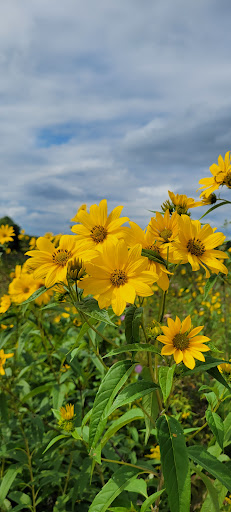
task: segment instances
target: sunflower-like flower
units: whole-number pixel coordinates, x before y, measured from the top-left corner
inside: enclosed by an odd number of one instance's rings
[[[13,227],[8,225],[3,225],[3,223],[0,227],[0,244],[3,244],[8,242],[13,241],[13,238],[15,235]]]
[[[83,247],[86,249],[96,249],[101,251],[106,241],[111,240],[117,242],[122,236],[122,232],[120,228],[123,223],[129,220],[128,217],[119,217],[124,206],[118,206],[107,216],[107,200],[103,199],[98,206],[95,204],[90,207],[90,213],[82,209],[77,212],[77,216],[79,224],[77,224],[72,227],[72,231],[77,234],[77,239],[83,242]]]
[[[219,189],[220,186],[225,185],[229,188],[231,188],[231,161],[230,150],[225,155],[224,160],[220,154],[218,160],[218,164],[214,164],[210,167],[210,171],[213,177],[206,178],[202,178],[198,183],[203,185],[198,190],[204,189],[200,196],[200,197],[204,198],[208,198],[215,190]]]
[[[157,257],[166,258],[166,252],[161,248],[165,247],[158,241],[156,241],[152,231],[147,228],[147,231],[143,231],[136,223],[129,221],[130,228],[124,227],[123,230],[123,236],[126,242],[129,247],[133,247],[138,244],[141,244],[143,249],[151,250],[155,252]],[[148,264],[147,269],[154,273],[158,275],[157,285],[163,290],[166,291],[169,286],[169,282],[168,275],[166,275],[171,273],[166,269],[164,264],[159,263],[148,258]]]
[[[171,200],[175,210],[179,215],[186,214],[187,214],[188,209],[200,206],[202,205],[202,201],[197,202],[192,198],[188,198],[186,195],[182,194],[176,194],[176,196],[173,192],[169,191],[168,192],[169,196]]]
[[[33,275],[25,273],[21,273],[21,275],[20,276],[13,279],[9,286],[9,294],[12,301],[13,302],[17,303],[21,303],[28,299],[38,288],[37,284],[34,278],[33,279]]]
[[[67,404],[64,408],[64,406],[60,408],[61,419],[62,418],[64,420],[69,420],[73,418],[74,416],[74,405],[72,404]]]
[[[180,262],[183,264],[189,262],[191,265],[193,271],[197,271],[201,265],[206,271],[206,277],[211,277],[208,268],[214,273],[218,274],[220,272],[227,274],[228,270],[220,260],[228,257],[227,253],[214,249],[223,243],[226,237],[222,232],[215,233],[214,231],[208,223],[202,227],[200,222],[196,220],[192,220],[186,215],[182,215],[179,220],[179,231],[177,240],[172,244],[175,248],[173,256],[176,262]]]
[[[2,296],[0,300],[0,313],[5,313],[9,308],[11,304],[11,299],[9,295],[7,294],[6,294]]]
[[[98,302],[100,308],[106,308],[112,305],[113,310],[117,316],[121,315],[126,307],[126,303],[134,303],[136,295],[144,297],[151,296],[153,293],[151,286],[153,282],[157,281],[159,276],[151,271],[147,271],[148,259],[141,256],[142,245],[138,244],[133,247],[129,250],[124,241],[120,240],[115,243],[109,240],[103,247],[97,258],[92,262],[86,264],[86,270],[89,276],[84,277],[78,286],[83,289],[85,295],[92,294]]]
[[[8,354],[4,353],[4,350],[2,349],[0,349],[0,375],[5,375],[5,371],[3,367],[4,363],[5,365],[6,359],[13,357],[14,353],[10,353]]]
[[[156,212],[156,217],[152,217],[148,226],[148,230],[153,234],[154,239],[158,240],[163,243],[169,243],[175,240],[178,233],[178,215],[175,211],[171,216],[169,210],[166,210],[163,217],[162,213]]]
[[[231,361],[230,359],[230,363],[222,363],[217,367],[221,374],[222,373],[231,374]]]
[[[201,353],[210,350],[204,343],[208,342],[211,339],[202,335],[198,335],[204,326],[199,326],[191,329],[191,318],[189,314],[182,323],[177,315],[174,322],[170,317],[167,321],[169,326],[160,326],[164,334],[157,337],[158,340],[165,345],[161,351],[161,355],[173,355],[174,359],[177,364],[182,361],[188,368],[193,369],[195,366],[195,358],[201,361],[205,361],[204,355]]]
[[[90,259],[95,255],[94,251],[87,251],[79,244],[77,244],[77,238],[71,235],[63,235],[60,240],[59,246],[57,248],[49,239],[40,236],[37,241],[37,250],[29,251],[25,254],[32,257],[28,262],[28,266],[34,270],[34,279],[45,279],[45,286],[48,288],[59,282],[66,282],[68,262],[72,260],[76,257],[85,261]]]

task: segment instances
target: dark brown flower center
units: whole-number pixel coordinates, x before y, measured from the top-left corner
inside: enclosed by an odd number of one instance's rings
[[[107,232],[105,228],[104,227],[100,225],[97,225],[92,228],[91,233],[90,235],[94,242],[99,243],[104,241],[104,240],[107,236]]]
[[[72,253],[66,249],[57,249],[52,255],[53,262],[58,265],[63,266],[65,266],[70,258],[72,257]]]
[[[177,333],[173,339],[172,341],[175,348],[180,349],[178,350],[183,350],[187,348],[188,348],[189,344],[189,339],[188,339],[186,334],[184,333]]]
[[[172,235],[172,231],[169,229],[165,228],[161,233],[160,231],[160,235],[166,242],[170,240],[169,239]]]
[[[187,214],[187,209],[188,211],[187,205],[188,204],[185,203],[181,204],[175,205],[175,209],[176,211],[179,215],[186,214]]]
[[[119,270],[115,269],[112,273],[110,277],[110,280],[113,285],[113,286],[120,287],[120,286],[125,284],[128,280],[126,273],[122,270]]]
[[[25,287],[23,291],[25,294],[29,292],[29,288],[27,287]]]
[[[231,171],[229,171],[226,176],[223,182],[223,184],[224,184],[229,188],[231,188]]]
[[[187,246],[188,251],[193,255],[200,256],[202,256],[203,255],[205,251],[205,247],[203,243],[202,243],[200,239],[195,239],[195,236],[194,238],[189,240]]]

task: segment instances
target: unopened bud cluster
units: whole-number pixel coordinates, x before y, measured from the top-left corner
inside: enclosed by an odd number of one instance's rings
[[[84,276],[86,273],[83,262],[81,259],[75,258],[74,259],[68,262],[67,271],[68,277],[74,281],[81,280]]]

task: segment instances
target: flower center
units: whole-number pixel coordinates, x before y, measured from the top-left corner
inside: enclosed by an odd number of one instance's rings
[[[113,286],[120,287],[120,286],[125,284],[128,281],[126,273],[122,270],[119,270],[115,269],[112,273],[110,277],[110,280],[113,285]]]
[[[229,171],[226,176],[223,182],[223,184],[224,184],[229,188],[231,188],[231,171]]]
[[[25,287],[23,291],[25,294],[29,292],[29,288],[27,287]]]
[[[192,254],[198,256],[202,256],[205,251],[205,247],[203,243],[202,243],[200,239],[195,239],[195,236],[194,238],[189,240],[187,246],[188,251]]]
[[[188,339],[186,334],[184,333],[179,333],[177,334],[176,334],[172,341],[175,348],[182,350],[186,349],[189,345],[189,339]]]
[[[187,204],[188,203],[185,203],[181,204],[175,205],[175,209],[176,211],[179,215],[186,214],[187,214],[187,209],[188,211]]]
[[[101,225],[97,225],[92,228],[91,233],[90,235],[94,242],[98,243],[103,242],[103,240],[107,237],[107,233],[106,229],[102,226]]]
[[[160,231],[160,235],[166,242],[170,240],[169,239],[172,235],[172,231],[169,229],[165,228],[161,233]]]
[[[65,266],[68,261],[72,256],[72,253],[66,249],[57,249],[52,255],[53,262],[61,266]]]

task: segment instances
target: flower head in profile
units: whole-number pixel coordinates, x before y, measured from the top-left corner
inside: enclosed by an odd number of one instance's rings
[[[13,241],[13,238],[15,235],[13,227],[8,225],[3,225],[3,223],[0,227],[0,244],[5,244],[5,243]]]
[[[204,343],[208,342],[211,339],[202,335],[198,335],[203,328],[203,326],[199,326],[192,329],[190,314],[181,322],[177,315],[175,321],[168,317],[168,326],[162,326],[161,328],[164,334],[157,337],[157,340],[164,344],[164,346],[161,351],[161,355],[173,355],[174,359],[177,364],[182,361],[188,368],[193,369],[195,366],[195,358],[201,361],[205,361],[204,355],[201,353],[210,350]]]
[[[179,229],[177,241],[173,242],[174,249],[174,256],[175,262],[190,263],[193,271],[199,270],[200,265],[206,270],[206,277],[210,277],[209,269],[214,273],[218,274],[220,272],[227,274],[228,270],[220,260],[228,257],[227,253],[214,249],[223,243],[226,237],[221,232],[215,233],[209,224],[207,224],[202,227],[200,222],[196,220],[194,221],[190,219],[187,215],[182,215],[179,220]]]
[[[231,374],[231,361],[230,359],[230,363],[222,363],[217,367],[220,372],[220,373]]]
[[[4,363],[5,365],[6,359],[13,357],[14,354],[12,353],[6,354],[3,349],[0,349],[0,375],[5,375],[5,371],[3,367]]]
[[[176,196],[173,192],[169,191],[168,192],[169,196],[171,200],[175,210],[179,215],[186,214],[187,214],[188,210],[188,209],[196,207],[202,205],[201,201],[197,202],[192,198],[188,198],[186,195],[182,194],[176,194]]]
[[[11,304],[11,299],[9,295],[7,294],[6,294],[2,296],[0,300],[0,313],[5,313],[9,308]]]
[[[124,227],[123,230],[123,235],[124,239],[129,247],[133,247],[138,244],[142,244],[142,249],[147,249],[153,251],[157,257],[166,258],[166,252],[164,249],[164,245],[160,242],[155,240],[154,235],[148,226],[147,230],[142,230],[136,223],[129,221],[130,228]],[[157,285],[163,290],[165,291],[169,288],[169,283],[168,274],[171,274],[166,269],[165,265],[148,258],[147,270],[151,271],[158,275]]]
[[[85,295],[92,294],[98,302],[100,308],[106,308],[112,305],[113,310],[117,316],[121,315],[126,307],[126,303],[134,303],[136,295],[144,297],[151,296],[153,293],[151,286],[158,279],[158,275],[152,272],[147,270],[148,262],[147,258],[141,256],[142,245],[138,244],[133,247],[129,250],[124,241],[119,239],[116,244],[112,241],[108,240],[97,257],[90,263],[86,263],[86,270],[89,275],[85,277],[79,284],[79,288],[83,289]]]
[[[29,251],[25,254],[32,257],[28,262],[28,266],[34,271],[34,278],[39,280],[44,279],[45,281],[45,286],[48,288],[59,282],[66,282],[68,262],[76,257],[85,261],[96,254],[92,251],[88,251],[77,243],[76,237],[69,235],[63,235],[60,240],[59,246],[57,248],[51,241],[44,237],[39,237],[37,241],[37,250]]]
[[[77,224],[72,227],[72,231],[77,234],[77,239],[82,242],[85,249],[96,249],[101,251],[104,245],[108,240],[117,242],[122,236],[121,225],[125,222],[129,220],[128,217],[119,217],[123,208],[122,206],[117,206],[108,216],[107,211],[107,200],[103,199],[98,206],[95,204],[90,207],[90,214],[85,210],[78,210],[77,215],[79,224]]]
[[[73,418],[74,416],[74,405],[72,404],[67,404],[64,408],[64,406],[60,408],[60,410],[61,418],[65,420],[69,420]]]
[[[210,171],[213,177],[206,178],[202,178],[199,182],[202,186],[197,190],[203,190],[199,196],[203,198],[208,198],[214,191],[219,189],[220,186],[225,185],[229,188],[231,188],[231,161],[230,150],[225,155],[224,160],[220,154],[218,160],[218,164],[214,164],[210,167]]]

